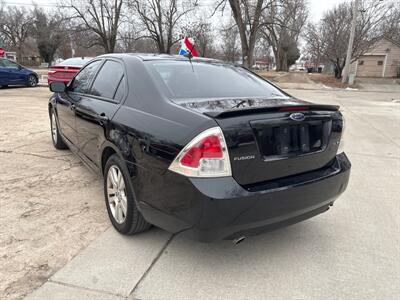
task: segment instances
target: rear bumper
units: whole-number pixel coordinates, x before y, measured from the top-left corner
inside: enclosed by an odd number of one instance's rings
[[[53,82],[65,82],[63,83],[68,84],[70,82],[73,77],[72,75],[71,78],[62,78],[54,77],[50,75],[49,77],[48,75],[48,84],[52,83]]]
[[[211,179],[189,178],[170,172],[163,175],[162,183],[153,185],[151,193],[139,188],[139,208],[147,221],[166,230],[177,233],[202,241],[208,242],[221,239],[232,239],[242,236],[248,236],[298,222],[325,211],[346,188],[349,180],[351,165],[346,155],[342,153],[336,157],[330,166],[316,171],[298,175],[294,177],[273,181],[250,187],[242,187],[232,177],[216,178]],[[154,199],[154,193],[161,193],[158,197]]]

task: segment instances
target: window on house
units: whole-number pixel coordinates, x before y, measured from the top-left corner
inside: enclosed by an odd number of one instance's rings
[[[377,64],[378,66],[383,65],[383,61],[378,61]]]
[[[359,62],[359,65],[363,65],[364,63],[363,59],[362,61],[361,59]]]

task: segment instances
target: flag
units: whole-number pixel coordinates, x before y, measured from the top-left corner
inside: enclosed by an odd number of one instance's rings
[[[182,41],[180,50],[179,51],[179,55],[184,55],[189,53],[190,52],[194,57],[198,57],[199,56],[195,48],[194,49],[194,44],[192,43],[188,37],[184,37]]]

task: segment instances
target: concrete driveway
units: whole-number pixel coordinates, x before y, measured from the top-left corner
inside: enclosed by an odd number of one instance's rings
[[[398,299],[400,292],[400,107],[398,93],[377,93],[346,91],[289,90],[288,92],[300,98],[322,103],[340,104],[347,121],[345,140],[346,151],[353,164],[351,179],[348,189],[328,212],[300,224],[250,238],[236,247],[229,241],[207,244],[191,241],[155,228],[146,233],[131,237],[123,237],[110,228],[101,234],[38,289],[29,295],[27,299],[351,299]],[[81,189],[84,199],[93,186],[100,188],[100,179],[91,179],[90,185]],[[93,192],[96,210],[104,207],[101,192]],[[87,181],[88,172],[78,164],[76,175]],[[47,130],[48,124],[43,122],[36,125],[39,130]],[[85,214],[75,220],[86,225]],[[52,166],[53,160],[47,163],[52,172],[58,172]],[[65,207],[64,214],[69,214],[69,207]],[[28,90],[34,95],[38,90]],[[37,111],[40,116],[47,111]],[[32,250],[30,245],[24,251]]]

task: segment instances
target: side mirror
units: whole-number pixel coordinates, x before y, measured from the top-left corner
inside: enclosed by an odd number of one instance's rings
[[[66,86],[64,82],[51,82],[50,85],[50,91],[58,93],[61,93],[66,91]]]

